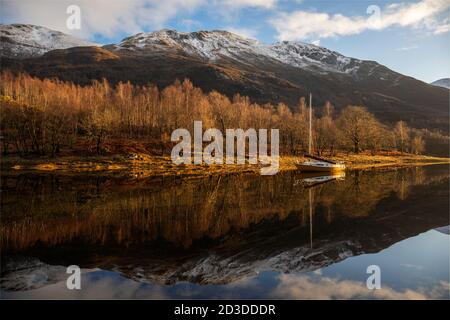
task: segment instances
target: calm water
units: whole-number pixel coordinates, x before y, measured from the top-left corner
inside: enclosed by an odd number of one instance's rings
[[[449,167],[444,165],[381,171],[348,171],[345,176],[332,179],[289,173],[268,177],[247,175],[190,180],[83,175],[77,176],[2,173],[1,184],[1,222],[0,226],[1,270],[1,298],[209,298],[346,299],[375,298],[384,299],[449,298]],[[81,290],[67,290],[66,285],[66,267],[73,264],[82,267]],[[369,290],[366,286],[368,265],[378,265],[381,270],[381,290]]]

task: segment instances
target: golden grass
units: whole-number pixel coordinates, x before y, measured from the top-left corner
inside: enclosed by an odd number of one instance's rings
[[[249,172],[259,173],[260,165],[189,165],[176,165],[172,163],[170,157],[151,156],[140,154],[132,159],[123,156],[113,155],[115,156],[77,157],[71,156],[54,158],[24,159],[17,157],[3,157],[0,161],[2,170],[29,171],[55,171],[71,173],[88,172],[117,173],[126,173],[138,176],[167,176],[196,177],[214,175],[233,174]],[[336,161],[344,162],[348,169],[368,169],[425,165],[441,163],[450,163],[450,158],[435,157],[409,154],[382,155],[360,154],[338,154],[330,158]],[[305,161],[306,158],[294,156],[281,156],[279,171],[296,170],[295,162]]]
[[[398,167],[422,165],[444,163],[450,163],[450,158],[428,156],[420,155],[408,154],[382,155],[375,155],[360,153],[362,154],[338,154],[335,156],[329,158],[335,161],[345,163],[347,169],[364,169],[369,168],[392,167]],[[282,157],[280,164],[280,168],[284,170],[295,170],[295,162],[306,160],[305,158],[297,157]]]

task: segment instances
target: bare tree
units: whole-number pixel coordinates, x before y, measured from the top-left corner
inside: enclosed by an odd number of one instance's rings
[[[348,106],[342,110],[338,119],[338,127],[341,132],[343,137],[348,143],[352,145],[353,150],[355,153],[359,153],[362,147],[367,141],[370,137],[370,133],[378,123],[374,116],[367,111],[364,107],[358,106]]]
[[[395,142],[398,149],[401,153],[405,152],[409,149],[408,148],[410,141],[410,130],[407,125],[404,121],[401,121],[397,122],[394,128],[394,132]]]
[[[412,139],[411,144],[411,152],[415,154],[420,154],[424,152],[425,148],[425,143],[421,135],[417,135]]]
[[[121,139],[121,143],[140,141],[142,145],[151,146],[162,154],[170,143],[168,138],[174,129],[182,127],[192,130],[193,120],[202,120],[204,129],[219,128],[223,133],[228,128],[280,129],[281,153],[296,154],[301,151],[306,151],[308,144],[309,111],[304,98],[300,99],[298,108],[293,111],[282,103],[261,105],[251,102],[249,98],[238,94],[231,99],[216,91],[205,93],[186,79],[182,82],[177,81],[161,90],[154,85],[138,86],[128,83],[119,83],[114,86],[107,81],[94,81],[91,85],[79,86],[69,82],[34,78],[25,74],[14,75],[8,72],[0,72],[0,110],[1,148],[4,153],[15,152],[22,156],[31,154],[56,156],[61,149],[73,150],[88,145],[97,155],[106,152],[105,143],[108,139]],[[349,106],[344,108],[336,118],[333,106],[328,101],[321,110],[316,109],[313,121],[313,145],[319,156],[328,150],[332,154],[339,148],[350,149],[357,153],[363,150],[370,150],[374,153],[387,146],[394,146],[403,152],[410,150],[415,153],[424,152],[424,140],[443,149],[448,147],[448,136],[438,133],[409,129],[405,122],[398,122],[394,128],[383,126],[362,106]]]

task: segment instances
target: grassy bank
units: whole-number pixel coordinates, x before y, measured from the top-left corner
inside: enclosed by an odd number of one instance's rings
[[[398,153],[392,154],[378,154],[374,155],[365,153],[359,154],[340,154],[328,158],[336,161],[345,163],[347,168],[351,170],[362,169],[372,169],[388,167],[400,167],[411,166],[426,165],[444,163],[450,163],[450,158],[408,154],[406,153],[402,154]],[[295,162],[300,158],[292,157],[286,157],[281,161],[283,165],[284,170],[295,170]]]
[[[139,176],[179,176],[183,177],[204,176],[220,174],[230,174],[250,172],[259,173],[260,165],[176,165],[172,163],[170,157],[153,156],[132,153],[134,154],[122,155],[82,157],[70,156],[51,158],[33,158],[27,159],[9,156],[1,158],[0,162],[2,171],[22,172],[27,171],[55,171],[69,173],[93,172],[115,174],[129,174]],[[347,154],[341,153],[329,158],[338,161],[344,162],[349,170],[356,169],[375,169],[379,168],[412,166],[442,163],[450,163],[450,158],[445,158],[407,154]],[[280,171],[296,170],[295,162],[307,160],[303,157],[284,156],[280,157]]]

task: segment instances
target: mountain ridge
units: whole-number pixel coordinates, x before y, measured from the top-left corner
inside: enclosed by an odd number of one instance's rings
[[[187,33],[164,29],[149,33],[140,33],[125,38],[117,44],[111,44],[100,47],[75,47],[46,52],[42,56],[20,59],[3,58],[3,66],[15,72],[25,72],[42,78],[53,77],[83,85],[88,84],[93,80],[108,79],[112,84],[129,81],[141,85],[152,83],[161,88],[171,84],[176,80],[190,79],[195,85],[207,92],[216,90],[231,98],[237,93],[250,97],[252,101],[262,104],[269,103],[276,104],[282,102],[286,104],[294,111],[298,110],[298,100],[312,92],[315,106],[320,106],[329,101],[339,110],[348,105],[362,105],[382,120],[391,124],[402,119],[412,127],[437,129],[449,132],[448,91],[394,71],[376,62],[347,57],[331,50],[310,44],[298,42],[280,42],[270,45],[224,31],[200,31]]]
[[[12,24],[10,25],[0,24],[0,58],[20,58],[18,59],[31,58],[41,56],[50,50],[59,49],[64,49],[77,46],[95,46],[95,44],[61,32],[40,26],[28,24]]]
[[[445,88],[450,89],[450,78],[443,78],[441,79],[440,79],[430,83],[432,85]]]
[[[201,31],[191,32],[181,32],[171,29],[163,29],[163,30],[147,33],[141,33],[125,38],[117,44],[113,45],[113,50],[136,50],[157,49],[164,46],[172,48],[176,50],[182,50],[186,53],[213,61],[225,56],[245,62],[239,55],[243,53],[261,57],[270,58],[289,65],[301,68],[315,67],[324,71],[345,72],[350,74],[351,69],[346,68],[349,63],[353,65],[361,62],[361,60],[344,56],[335,51],[329,50],[319,46],[296,41],[283,41],[272,44],[266,44],[253,39],[240,36],[224,30]]]

